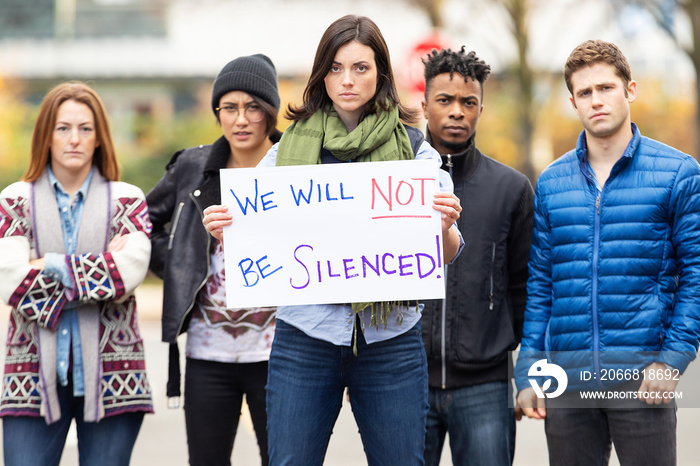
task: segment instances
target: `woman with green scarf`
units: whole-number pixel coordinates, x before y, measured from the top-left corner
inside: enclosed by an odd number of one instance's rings
[[[267,399],[270,465],[321,465],[341,406],[344,388],[348,387],[352,409],[357,422],[369,465],[422,465],[428,392],[427,367],[420,326],[420,305],[398,302],[284,306],[278,307],[277,325],[269,362]],[[424,141],[414,154],[411,142],[420,131],[401,122],[416,122],[417,111],[406,108],[399,101],[386,44],[376,24],[368,18],[350,15],[339,19],[329,26],[319,44],[302,106],[288,108],[288,117],[293,121],[278,144],[273,146],[258,166],[272,166],[424,159],[432,159],[440,167],[440,155]],[[452,184],[447,173],[441,170],[441,188],[448,191],[436,194],[433,207],[442,213],[443,253],[447,263],[456,256],[463,243],[457,229],[453,227],[461,209],[458,199],[451,193]],[[203,221],[208,231],[217,238],[221,236],[223,227],[232,224],[232,217],[220,206],[205,209]]]

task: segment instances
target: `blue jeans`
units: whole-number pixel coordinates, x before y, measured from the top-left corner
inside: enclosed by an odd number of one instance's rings
[[[269,362],[267,393],[268,430],[270,466],[290,465],[309,466],[322,465],[333,428],[341,408],[344,387],[348,387],[351,407],[357,423],[369,466],[402,466],[423,465],[428,386],[426,355],[422,341],[419,323],[409,331],[392,339],[367,345],[359,329],[357,336],[357,356],[353,355],[352,347],[336,345],[310,337],[294,327],[278,319]]]
[[[641,466],[672,466],[676,464],[676,408],[638,408],[634,409],[590,408],[551,408],[548,405],[545,420],[545,430],[551,466],[607,466],[611,453],[611,443],[614,442],[616,452],[622,466],[630,465]]]
[[[465,465],[508,466],[512,464],[515,446],[515,419],[513,409],[509,407],[509,397],[508,382],[491,382],[462,388],[444,390],[431,388],[429,394],[430,410],[428,414],[425,454],[425,462],[427,466],[439,466],[446,433],[449,437],[453,464],[459,466]]]
[[[61,419],[48,426],[43,417],[3,417],[3,426],[4,466],[58,466],[60,461],[71,422],[75,419],[77,431],[80,466],[128,466],[131,456],[144,416],[144,412],[126,413],[102,419],[96,423],[88,423],[83,421],[83,397],[74,397],[72,383],[66,387],[58,386],[58,394],[61,411]]]

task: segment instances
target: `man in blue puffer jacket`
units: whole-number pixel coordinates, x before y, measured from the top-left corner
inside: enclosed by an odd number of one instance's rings
[[[574,109],[584,127],[575,149],[555,161],[539,176],[535,196],[535,219],[529,266],[528,295],[520,356],[516,369],[517,403],[529,418],[544,419],[551,465],[607,465],[613,441],[621,464],[650,465],[676,464],[676,409],[644,409],[649,404],[669,403],[663,407],[676,406],[669,398],[678,383],[678,377],[696,355],[700,333],[700,166],[693,158],[659,142],[643,137],[630,119],[630,103],[636,99],[636,87],[627,61],[616,45],[597,40],[584,42],[571,53],[565,67],[565,77]],[[529,381],[544,365],[537,358],[567,353],[568,390],[583,390],[583,368],[600,390],[616,386],[610,372],[623,376],[616,381],[627,385],[635,404],[601,403],[594,408],[571,407],[561,403],[554,409],[551,387]]]

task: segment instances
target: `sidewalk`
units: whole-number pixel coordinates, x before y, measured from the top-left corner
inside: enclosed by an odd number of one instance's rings
[[[145,341],[147,368],[153,391],[156,414],[146,416],[132,456],[132,466],[184,466],[188,465],[183,409],[167,410],[165,391],[167,376],[168,345],[160,341],[160,321],[162,290],[159,282],[145,284],[136,291],[142,335]],[[356,466],[366,464],[361,442],[349,405],[344,404],[334,430],[325,462],[326,466]],[[548,463],[543,423],[526,419],[517,423],[515,466],[544,466]],[[697,438],[700,433],[700,409],[678,409],[678,466],[689,466],[698,464],[697,453]],[[246,466],[259,464],[258,448],[250,419],[245,410],[236,438],[232,460],[233,464]],[[77,466],[77,439],[72,431],[69,436],[60,466]],[[0,334],[5,335],[9,309],[4,304],[0,304]],[[451,465],[448,446],[446,446],[440,466]],[[614,453],[609,466],[620,466]],[[186,341],[181,337],[181,348]],[[696,360],[691,366],[700,364]]]

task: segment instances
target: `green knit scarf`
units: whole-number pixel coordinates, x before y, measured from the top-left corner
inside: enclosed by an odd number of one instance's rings
[[[276,166],[321,164],[321,149],[327,149],[337,158],[343,161],[367,162],[380,161],[412,160],[415,158],[406,129],[400,121],[398,109],[395,105],[390,111],[380,111],[376,114],[367,115],[352,132],[348,133],[347,129],[335,110],[331,108],[321,109],[307,119],[294,122],[285,130],[278,147]],[[378,329],[381,322],[387,328],[389,314],[393,308],[397,308],[397,323],[401,323],[403,319],[402,306],[408,306],[409,302],[364,302],[351,304],[354,316],[361,312],[364,332],[364,312],[368,307],[371,311],[370,325]],[[354,318],[354,334],[353,353],[357,354],[357,337],[356,318]]]

